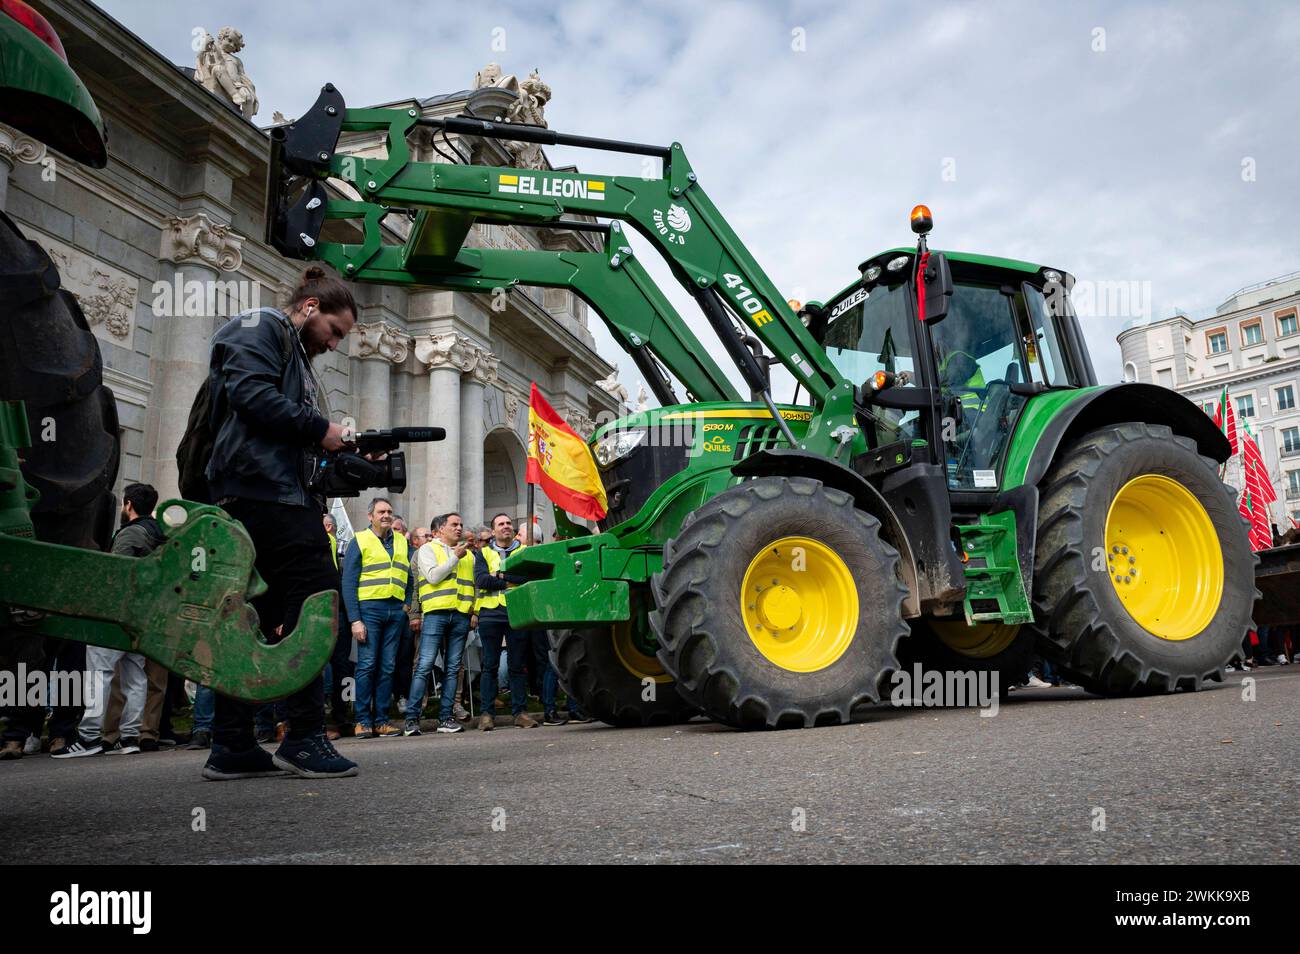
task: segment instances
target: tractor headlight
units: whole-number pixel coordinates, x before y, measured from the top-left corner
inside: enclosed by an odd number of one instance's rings
[[[877,265],[871,265],[863,272],[865,281],[870,282],[876,281],[880,276],[882,272],[881,266]]]
[[[1061,273],[1055,270],[1047,269],[1042,274],[1045,281],[1049,283],[1060,283],[1063,277]]]
[[[894,272],[898,272],[907,266],[909,261],[909,256],[897,256],[889,261],[886,266],[889,271]]]
[[[631,430],[615,430],[598,440],[594,449],[594,455],[600,467],[606,467],[629,454],[644,442],[648,432],[644,429],[633,429]]]

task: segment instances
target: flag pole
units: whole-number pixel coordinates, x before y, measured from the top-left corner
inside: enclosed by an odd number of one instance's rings
[[[525,518],[527,527],[527,531],[525,537],[525,545],[529,546],[533,545],[533,519],[535,503],[535,484],[531,483],[527,483],[526,500],[526,513]]]

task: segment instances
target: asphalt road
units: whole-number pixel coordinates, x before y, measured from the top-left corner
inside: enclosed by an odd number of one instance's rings
[[[598,724],[386,740],[344,741],[339,747],[362,766],[357,778],[327,781],[281,778],[221,783],[200,779],[204,753],[183,751],[59,761],[40,756],[0,765],[0,863],[300,862],[876,862],[1293,863],[1300,859],[1300,664],[1258,673],[1255,702],[1243,701],[1240,673],[1203,693],[1102,701],[1075,689],[1018,691],[993,719],[972,710],[871,709],[849,727],[744,734],[703,722],[671,729],[616,730]],[[192,830],[197,808],[203,809],[207,830]]]

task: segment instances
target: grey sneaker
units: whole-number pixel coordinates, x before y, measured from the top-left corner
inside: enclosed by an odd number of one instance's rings
[[[418,736],[422,734],[419,721],[415,720],[406,720],[403,732],[403,736]]]
[[[41,750],[41,740],[39,736],[32,734],[24,741],[22,750],[24,755],[33,755],[38,754]]]
[[[438,726],[436,731],[439,733],[456,733],[464,731],[464,727],[460,723],[453,719],[447,719],[441,721]]]
[[[457,702],[453,707],[453,716],[457,721],[464,722],[469,721],[471,717],[469,712],[464,707]]]
[[[138,738],[125,738],[103,746],[103,753],[107,755],[117,755],[134,754],[141,751]]]

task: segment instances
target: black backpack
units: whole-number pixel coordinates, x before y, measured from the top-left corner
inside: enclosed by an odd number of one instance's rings
[[[206,472],[214,447],[217,430],[213,425],[209,374],[198,390],[188,417],[185,433],[176,450],[176,460],[179,477],[178,487],[182,498],[200,503],[213,503]],[[283,340],[282,338],[284,366],[286,370],[292,357],[292,325],[282,319]]]

